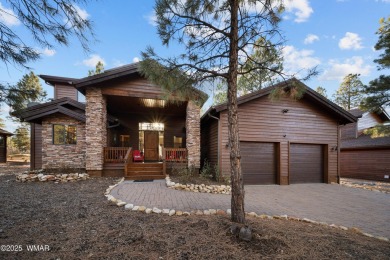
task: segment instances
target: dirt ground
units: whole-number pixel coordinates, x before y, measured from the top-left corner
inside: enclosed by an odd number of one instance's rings
[[[357,233],[333,229],[328,227],[286,220],[264,220],[256,218],[247,218],[249,226],[253,229],[254,239],[250,242],[241,242],[230,233],[231,223],[228,216],[208,216],[170,217],[165,215],[149,214],[129,211],[113,205],[106,200],[103,193],[108,186],[116,183],[119,179],[107,178],[100,178],[77,182],[59,184],[51,183],[19,183],[15,181],[14,171],[10,170],[7,174],[0,175],[0,245],[10,245],[5,247],[1,246],[0,259],[390,259],[390,243],[363,236]],[[42,245],[40,252],[28,251],[27,245]],[[12,249],[23,250],[18,252],[8,252]]]

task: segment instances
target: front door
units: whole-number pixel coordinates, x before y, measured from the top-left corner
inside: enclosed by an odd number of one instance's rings
[[[145,131],[144,134],[144,140],[145,138],[144,145],[144,152],[145,152],[144,156],[145,160],[152,161],[157,161],[159,158],[159,152],[158,148],[159,142],[159,135],[158,131]]]

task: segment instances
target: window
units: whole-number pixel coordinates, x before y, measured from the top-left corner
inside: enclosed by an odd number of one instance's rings
[[[59,125],[55,124],[57,125],[53,125],[53,144],[59,145],[62,144],[76,144],[77,138],[77,130],[76,126],[72,125]]]
[[[0,137],[0,146],[5,146],[5,138],[2,134]]]
[[[121,147],[130,147],[130,136],[128,135],[120,135],[120,139]]]
[[[178,137],[174,136],[174,148],[182,148],[182,137]]]

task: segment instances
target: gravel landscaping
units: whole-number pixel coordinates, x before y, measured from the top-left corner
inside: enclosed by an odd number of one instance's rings
[[[115,205],[106,199],[104,193],[108,186],[118,182],[118,178],[99,178],[76,182],[57,183],[53,182],[17,182],[14,171],[10,170],[6,173],[0,174],[0,239],[1,245],[10,245],[0,250],[0,259],[179,259],[273,259],[277,258],[286,259],[296,258],[313,259],[390,259],[390,242],[364,236],[352,230],[345,231],[314,224],[277,219],[264,219],[248,217],[248,225],[252,228],[253,238],[251,242],[240,241],[230,233],[231,223],[227,215],[197,216],[168,216],[164,214],[148,214],[132,211]],[[29,245],[36,245],[34,253]],[[10,252],[18,249],[22,249],[17,252]],[[0,171],[5,172],[3,167]]]

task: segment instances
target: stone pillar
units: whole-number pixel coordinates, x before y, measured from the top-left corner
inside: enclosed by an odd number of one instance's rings
[[[86,91],[86,169],[88,173],[92,176],[102,176],[104,159],[103,149],[106,145],[107,141],[107,117],[106,98],[102,94],[100,88],[87,88]]]
[[[186,146],[188,153],[188,167],[192,167],[196,169],[200,169],[200,107],[196,105],[193,101],[189,101],[187,105],[186,118]]]

